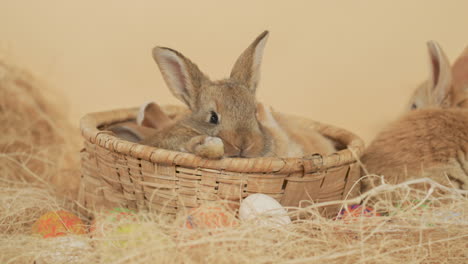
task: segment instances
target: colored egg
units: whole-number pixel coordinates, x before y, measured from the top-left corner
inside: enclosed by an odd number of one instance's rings
[[[214,229],[226,227],[231,227],[237,225],[237,222],[233,214],[226,209],[222,207],[210,206],[204,206],[199,208],[194,208],[190,210],[186,220],[185,226],[190,229],[199,228],[205,228]]]
[[[347,209],[342,209],[336,219],[343,219],[354,218],[363,216],[366,217],[375,216],[379,216],[381,215],[372,208],[368,206],[364,207],[358,204],[354,205],[348,206]]]
[[[49,212],[43,215],[33,224],[32,229],[32,234],[38,234],[45,238],[62,236],[72,234],[86,234],[86,227],[82,220],[77,216],[69,211],[60,210],[56,211]]]
[[[291,220],[287,213],[286,209],[277,201],[271,197],[267,195],[263,194],[252,194],[243,200],[240,206],[239,211],[239,218],[244,221],[248,221],[252,220],[257,224],[267,226],[280,226],[291,223]]]
[[[167,245],[172,243],[172,239],[161,230],[156,227],[153,223],[142,222],[135,211],[124,208],[112,208],[114,209],[104,211],[96,215],[91,226],[90,230],[93,236],[97,238],[94,245],[105,252],[115,252],[115,255],[123,249],[133,248],[142,246],[146,243],[159,243]]]
[[[104,234],[96,241],[95,245],[103,252],[117,252],[114,254],[119,254],[123,252],[122,249],[129,249],[143,247],[148,244],[157,245],[161,245],[166,247],[174,244],[172,237],[164,233],[165,232],[152,223],[145,222],[147,223],[135,223],[123,224]]]
[[[112,208],[114,209],[104,211],[96,215],[90,227],[90,231],[94,236],[98,236],[108,232],[112,231],[120,226],[135,222],[138,220],[136,212],[129,209],[123,208]]]

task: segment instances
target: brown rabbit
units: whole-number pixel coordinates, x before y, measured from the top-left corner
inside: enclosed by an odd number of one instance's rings
[[[188,152],[207,158],[236,157],[254,157],[279,155],[275,152],[274,141],[275,132],[260,124],[256,117],[257,105],[255,94],[260,78],[260,68],[263,52],[269,32],[265,31],[243,52],[236,62],[231,72],[230,78],[217,81],[212,81],[198,69],[196,65],[177,51],[167,48],[157,47],[153,49],[153,57],[158,65],[166,83],[173,94],[188,106],[191,112],[173,125],[168,127],[144,140],[140,143],[167,149]],[[316,149],[315,152],[322,153],[329,150]],[[319,139],[329,142],[324,136]]]
[[[398,183],[412,178],[429,177],[441,183],[463,189],[468,189],[468,111],[464,109],[425,109],[412,111],[390,125],[377,136],[364,152],[361,160],[366,169],[370,173],[384,176],[386,181],[390,183]],[[378,184],[379,180],[372,178],[364,178],[362,191],[366,191]]]
[[[432,74],[430,80],[416,90],[411,101],[411,109],[415,110],[408,113],[398,120],[390,125],[376,137],[363,154],[362,160],[367,172],[384,176],[386,181],[392,183],[398,183],[411,178],[428,177],[441,183],[463,189],[468,189],[468,109],[463,109],[467,100],[466,89],[468,70],[467,51],[457,60],[452,70],[443,52],[435,42],[429,42],[429,48],[431,56]],[[362,191],[367,191],[380,182],[374,178],[364,178],[362,184]],[[464,75],[459,71],[464,70]]]
[[[433,41],[427,42],[430,60],[430,75],[429,79],[420,85],[413,94],[408,105],[408,110],[412,110],[435,107],[447,108],[456,107],[468,108],[468,46],[457,60],[452,67],[444,52],[437,42]]]
[[[286,117],[279,113],[274,113],[270,107],[266,107],[261,103],[257,103],[257,118],[263,131],[271,138],[270,149],[264,156],[291,157],[300,157],[305,155],[319,152],[323,154],[329,154],[336,151],[332,141],[326,139],[320,134],[314,131],[313,128],[302,126],[289,121]],[[118,136],[125,137],[129,135],[139,141],[157,132],[153,129],[159,130],[172,125],[174,121],[167,116],[155,102],[150,102],[145,104],[140,108],[136,123],[125,123],[117,126],[120,133]],[[147,133],[152,131],[152,134]]]

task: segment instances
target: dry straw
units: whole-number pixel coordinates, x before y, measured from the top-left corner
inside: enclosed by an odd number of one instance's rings
[[[3,178],[20,180],[25,183],[50,187],[58,187],[57,191],[67,196],[76,195],[78,188],[79,179],[76,168],[78,160],[71,150],[77,150],[79,145],[76,128],[72,127],[67,119],[66,110],[63,104],[63,99],[27,72],[13,65],[4,59],[0,59],[0,169],[0,173]]]
[[[41,114],[36,113],[36,104],[43,102],[43,95],[39,96],[39,87],[33,79],[26,79],[31,90],[10,89],[15,83],[2,81],[0,88],[2,93],[0,106],[2,122],[10,122],[8,129],[2,126],[2,136],[0,182],[0,263],[92,263],[341,263],[466,263],[468,242],[468,199],[464,192],[444,187],[425,178],[397,185],[384,185],[373,191],[373,207],[385,215],[338,220],[322,217],[318,211],[325,206],[342,205],[342,201],[331,201],[311,204],[299,210],[309,217],[280,228],[271,228],[237,220],[238,226],[212,230],[183,228],[186,216],[182,214],[171,220],[163,214],[138,212],[139,219],[132,222],[141,227],[129,233],[117,234],[110,232],[100,237],[87,235],[54,239],[44,239],[30,235],[31,226],[38,217],[47,211],[63,209],[78,213],[76,199],[66,200],[55,191],[60,183],[70,179],[73,174],[62,173],[65,163],[60,156],[76,155],[76,151],[62,143],[64,138],[70,139],[75,137],[66,130],[48,129],[42,130],[36,137],[48,132],[48,143],[57,147],[54,151],[46,150],[32,165],[21,160],[11,161],[11,152],[16,150],[20,157],[34,153],[37,138],[27,132],[24,123],[15,120],[36,120],[36,123],[49,122],[67,124],[60,111],[45,111]],[[12,146],[8,148],[4,138],[15,139],[16,145],[25,147],[21,149]],[[6,101],[3,95],[17,91],[9,100],[23,100],[22,104]],[[425,181],[431,191],[425,191],[413,187]],[[347,202],[366,202],[368,196],[359,196]],[[14,78],[10,74],[23,75],[23,71],[7,71],[7,78]],[[19,110],[6,112],[7,104]],[[29,108],[35,111],[22,111],[23,107]],[[70,170],[78,170],[76,163]],[[117,223],[104,221],[110,226]],[[395,197],[391,201],[385,197]]]
[[[437,263],[465,263],[468,240],[467,198],[455,190],[443,188],[436,183],[424,179],[423,181],[432,185],[435,192],[444,191],[444,195],[432,196],[411,187],[414,182],[380,187],[375,193],[385,193],[395,195],[405,199],[397,202],[382,200],[378,201],[378,210],[386,215],[351,219],[335,220],[321,217],[317,209],[330,204],[315,204],[300,210],[312,216],[281,228],[271,228],[238,221],[239,226],[222,228],[215,230],[197,229],[193,230],[184,228],[185,215],[181,215],[173,221],[160,214],[148,213],[139,213],[139,220],[130,222],[141,227],[129,233],[108,233],[101,237],[80,236],[70,238],[71,242],[55,239],[43,239],[31,236],[29,232],[30,225],[35,218],[46,210],[62,208],[72,210],[71,205],[60,201],[45,190],[23,186],[8,189],[8,183],[3,183],[0,194],[2,204],[12,204],[10,208],[2,208],[0,223],[10,229],[0,236],[0,262],[5,263],[30,263],[34,260],[45,261],[71,259],[73,263],[266,263]],[[17,221],[24,220],[22,225],[10,222],[3,216],[16,216]],[[428,206],[418,207],[421,202]],[[107,222],[110,227],[115,222]]]

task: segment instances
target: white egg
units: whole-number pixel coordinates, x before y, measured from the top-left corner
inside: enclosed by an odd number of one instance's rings
[[[265,226],[274,226],[278,227],[287,224],[291,223],[291,220],[287,213],[286,209],[282,207],[280,203],[271,197],[267,195],[263,194],[252,194],[243,200],[240,206],[239,211],[239,218],[244,221],[248,220],[252,220],[257,224]]]

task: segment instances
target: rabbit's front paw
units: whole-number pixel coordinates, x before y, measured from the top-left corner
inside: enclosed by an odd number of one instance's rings
[[[191,139],[189,143],[188,149],[193,153],[201,157],[211,159],[219,159],[223,157],[224,153],[224,145],[221,139],[217,137],[213,137],[202,135],[203,136],[198,136]]]

